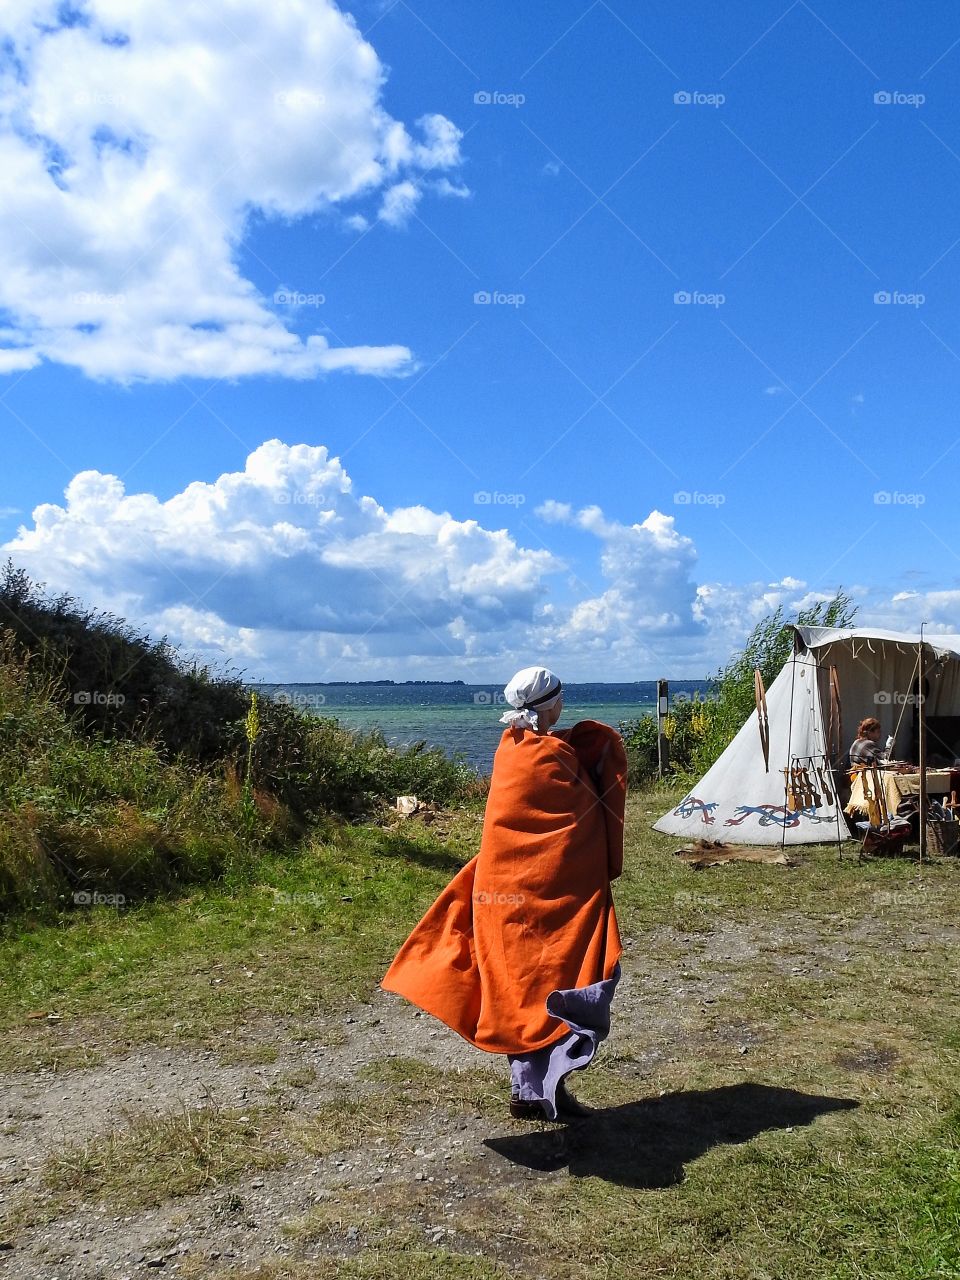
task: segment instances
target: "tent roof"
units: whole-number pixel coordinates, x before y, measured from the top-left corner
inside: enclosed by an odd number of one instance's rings
[[[898,632],[868,627],[854,628],[841,628],[794,626],[794,630],[807,650],[818,650],[834,644],[861,640],[865,642],[872,641],[886,642],[907,646],[917,646],[921,641],[920,633]],[[960,658],[960,634],[932,633],[924,633],[922,640],[926,647],[937,654]]]

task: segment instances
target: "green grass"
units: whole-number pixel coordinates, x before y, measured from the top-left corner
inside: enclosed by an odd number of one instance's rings
[[[450,1212],[445,1185],[396,1182],[377,1189],[346,1190],[290,1224],[291,1237],[342,1250],[352,1235],[371,1255],[401,1237],[415,1250],[419,1223],[444,1222],[462,1249],[512,1263],[511,1273],[562,1280],[584,1280],[595,1275],[627,1280],[638,1274],[728,1280],[759,1277],[781,1280],[812,1276],[841,1280],[913,1280],[960,1275],[960,1107],[943,1117],[934,1105],[884,1125],[882,1112],[850,1099],[832,1099],[833,1110],[810,1106],[802,1094],[777,1099],[742,1083],[720,1085],[716,1070],[705,1075],[711,1086],[700,1094],[689,1088],[665,1098],[623,1103],[613,1105],[583,1128],[565,1132],[546,1125],[522,1126],[493,1146],[540,1171],[534,1184],[520,1184],[508,1169],[452,1166],[470,1186],[470,1198]],[[362,1113],[370,1134],[391,1134],[385,1116],[409,1126],[425,1064],[391,1061],[386,1076],[397,1091]],[[426,1078],[448,1104],[455,1104],[457,1084],[426,1067]],[[359,1146],[361,1135],[340,1133],[338,1149]],[[581,1088],[595,1103],[601,1090]],[[712,1124],[721,1135],[704,1140]],[[742,1089],[749,1093],[741,1103],[732,1101]]]
[[[253,1267],[240,1266],[215,1268],[208,1262],[189,1264],[180,1270],[188,1280],[259,1280],[317,1280],[318,1276],[331,1280],[510,1280],[511,1270],[487,1258],[466,1256],[443,1249],[430,1249],[409,1245],[403,1248],[371,1248],[356,1256],[346,1258],[324,1257],[319,1270],[317,1261],[303,1262],[294,1260],[272,1261]]]
[[[129,1115],[126,1125],[101,1133],[82,1143],[69,1144],[48,1159],[43,1179],[51,1191],[94,1201],[104,1200],[124,1208],[162,1203],[167,1197],[193,1194],[227,1181],[243,1170],[274,1168],[283,1159],[267,1145],[252,1113],[206,1107],[156,1115],[149,1113]]]
[[[336,1010],[369,996],[409,925],[469,855],[453,852],[417,821],[396,829],[336,827],[291,855],[267,854],[258,863],[256,879],[205,885],[178,899],[159,899],[123,912],[102,906],[69,913],[58,922],[11,922],[0,928],[0,1031],[0,1067],[50,1066],[51,1056],[81,1039],[87,1052],[139,1043],[198,1043],[223,1048],[225,1034],[265,1015],[297,1020]],[[465,844],[475,839],[479,827],[474,814],[450,820]],[[28,1018],[31,1013],[55,1013],[56,1021]]]
[[[416,1131],[416,1117],[425,1109],[438,1110],[454,1115],[466,1112],[475,1115],[495,1116],[504,1106],[503,1074],[494,1069],[444,1070],[414,1058],[396,1057],[375,1060],[359,1073],[358,1081],[350,1081],[342,1085],[339,1095],[315,1108],[307,1118],[292,1121],[294,1139],[314,1155],[324,1155],[361,1147],[374,1138],[390,1137],[396,1141],[405,1130]],[[363,1089],[362,1084],[368,1082],[378,1087]]]
[[[348,1229],[371,1251],[419,1221],[443,1221],[469,1253],[479,1249],[493,1257],[506,1253],[504,1239],[519,1247],[519,1274],[563,1280],[598,1275],[630,1279],[642,1257],[646,1275],[723,1278],[820,1276],[838,1280],[956,1276],[960,1262],[960,1136],[957,1113],[930,1126],[920,1123],[900,1127],[879,1146],[874,1123],[840,1112],[834,1122],[821,1120],[815,1130],[760,1130],[742,1145],[717,1145],[684,1167],[671,1168],[672,1155],[685,1149],[681,1132],[656,1130],[656,1150],[645,1151],[650,1121],[600,1120],[601,1136],[565,1138],[544,1125],[506,1140],[518,1156],[525,1153],[560,1172],[540,1174],[535,1185],[525,1189],[495,1173],[472,1186],[470,1199],[452,1213],[443,1211],[444,1187],[395,1183],[372,1195],[365,1189],[342,1193],[290,1224],[290,1234],[299,1241],[321,1240],[334,1249],[349,1240]],[[653,1186],[632,1187],[628,1179],[658,1171]]]
[[[761,1276],[785,1280],[797,1276],[829,1276],[832,1280],[955,1276],[960,1263],[957,1185],[959,1149],[956,1120],[902,1130],[878,1145],[874,1125],[845,1116],[843,1120],[794,1134],[763,1133],[741,1147],[715,1147],[690,1168],[681,1187],[630,1195],[595,1179],[587,1185],[564,1182],[548,1190],[540,1208],[543,1223],[549,1218],[562,1224],[558,1247],[571,1246],[597,1214],[612,1227],[612,1236],[594,1237],[595,1263],[603,1275],[629,1277],[631,1257],[643,1255],[652,1274],[699,1274],[710,1277]],[[618,1206],[623,1216],[618,1228],[612,1226]]]

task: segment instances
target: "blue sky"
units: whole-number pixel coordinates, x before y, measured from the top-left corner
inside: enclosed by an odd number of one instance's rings
[[[958,462],[960,114],[956,103],[960,16],[954,5],[885,3],[612,4],[446,5],[233,2],[213,9],[82,3],[72,10],[18,0],[4,16],[0,241],[0,412],[6,462],[0,475],[3,550],[35,575],[258,678],[496,678],[529,661],[546,661],[572,680],[706,675],[779,603],[789,612],[843,585],[861,603],[861,621],[960,631],[960,567],[949,483]]]

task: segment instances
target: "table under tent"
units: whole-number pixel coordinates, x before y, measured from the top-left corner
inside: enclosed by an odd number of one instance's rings
[[[953,764],[960,756],[960,635],[899,633],[869,628],[794,627],[794,651],[765,694],[758,689],[758,706],[722,754],[686,797],[654,824],[654,829],[686,838],[754,845],[791,845],[856,840],[842,811],[843,802],[833,770],[850,746],[860,719],[873,716],[881,722],[881,740],[894,736],[890,759],[921,761],[921,734],[925,762]]]

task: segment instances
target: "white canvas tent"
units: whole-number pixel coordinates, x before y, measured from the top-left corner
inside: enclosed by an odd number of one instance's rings
[[[657,830],[685,838],[752,844],[805,844],[851,839],[845,820],[838,807],[828,764],[851,745],[859,720],[874,715],[881,723],[883,738],[895,734],[893,758],[916,758],[920,635],[863,628],[794,627],[794,651],[766,693],[769,728],[769,770],[765,767],[757,710],[753,713],[723,753],[680,804],[653,824]],[[923,714],[928,726],[928,749],[947,755],[960,753],[960,635],[927,634],[923,635]],[[798,764],[805,766],[821,803],[794,810],[788,806],[786,770]],[[832,667],[842,710],[841,742],[830,731],[831,714],[836,721],[837,702],[830,697]]]

